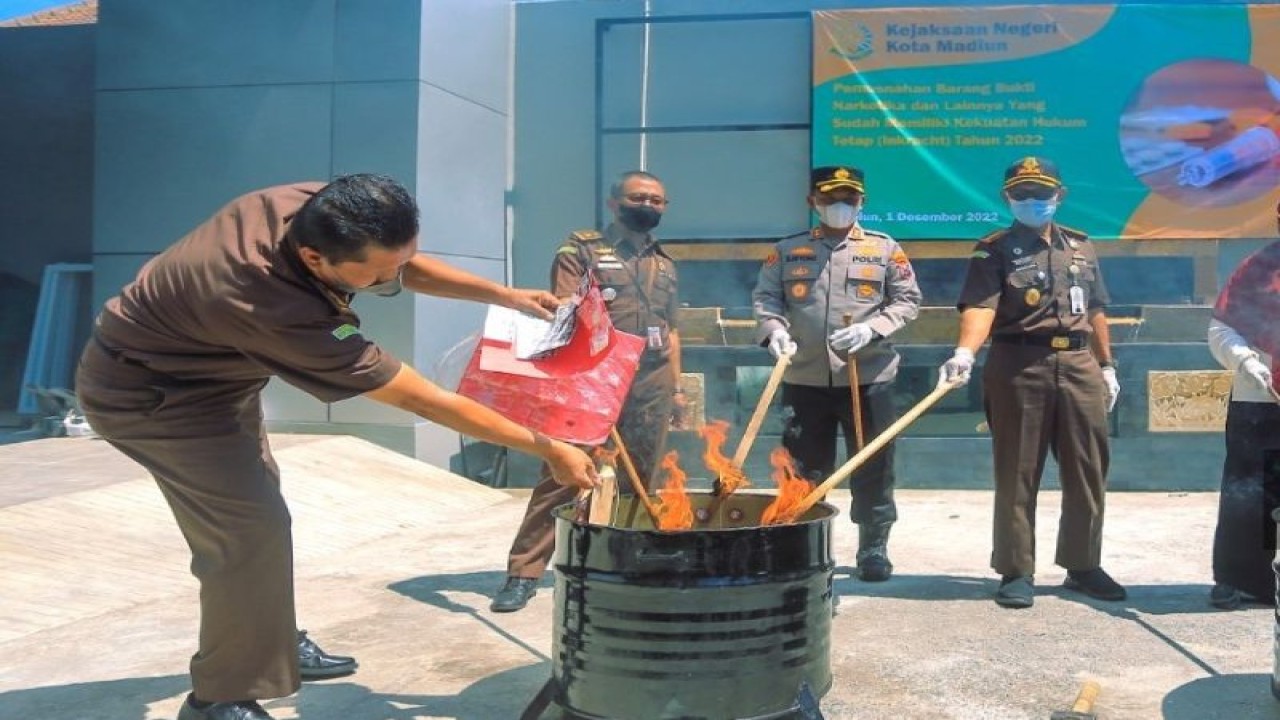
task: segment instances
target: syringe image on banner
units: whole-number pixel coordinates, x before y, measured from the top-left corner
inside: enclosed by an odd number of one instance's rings
[[[1203,188],[1233,174],[1267,162],[1280,153],[1280,138],[1270,126],[1258,126],[1245,131],[1229,141],[1188,160],[1181,166],[1177,181],[1179,185]]]

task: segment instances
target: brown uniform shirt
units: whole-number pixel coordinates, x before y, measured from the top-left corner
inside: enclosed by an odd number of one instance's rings
[[[149,262],[140,271],[136,279],[106,304],[95,325],[96,341],[120,361],[146,367],[166,379],[186,385],[197,383],[231,403],[259,390],[270,377],[277,376],[324,401],[333,402],[381,387],[397,373],[401,362],[358,333],[359,319],[349,306],[350,296],[326,287],[306,269],[286,233],[293,215],[322,183],[304,183],[258,190],[233,200],[204,223]]]
[[[675,264],[650,233],[646,246],[638,249],[622,239],[622,233],[616,224],[610,224],[602,235],[594,231],[576,231],[558,250],[551,269],[551,290],[559,298],[569,297],[577,290],[580,279],[588,269],[593,273],[606,301],[611,320],[617,329],[647,339],[651,328],[655,328],[661,340],[661,348],[646,349],[645,359],[668,358],[670,350],[668,333],[677,327],[679,303],[678,296],[678,279]]]
[[[991,335],[1092,333],[1088,310],[1106,306],[1110,301],[1094,247],[1083,232],[1055,224],[1051,227],[1050,244],[1043,241],[1036,230],[1019,223],[983,238],[974,248],[957,305],[962,310],[967,307],[994,308],[996,312]],[[1085,313],[1072,313],[1070,294],[1072,286],[1080,286]]]

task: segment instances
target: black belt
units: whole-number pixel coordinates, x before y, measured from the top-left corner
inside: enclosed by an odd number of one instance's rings
[[[1017,334],[997,335],[992,338],[993,343],[1043,347],[1060,351],[1085,349],[1088,345],[1088,335],[1083,333],[1070,333],[1061,335],[1041,334]]]

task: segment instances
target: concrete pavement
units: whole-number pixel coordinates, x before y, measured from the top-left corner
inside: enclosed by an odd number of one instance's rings
[[[1280,717],[1280,705],[1269,693],[1275,621],[1269,607],[1222,613],[1206,605],[1217,493],[1110,493],[1103,564],[1131,593],[1124,603],[1099,603],[1058,587],[1065,573],[1052,565],[1059,494],[1041,493],[1037,605],[1024,611],[1003,610],[990,601],[996,582],[987,567],[991,516],[989,491],[911,491],[899,492],[900,519],[889,547],[898,572],[887,584],[865,584],[850,576],[856,532],[844,513],[834,520],[840,613],[833,622],[831,664],[836,682],[820,704],[827,720],[941,718],[1044,719],[1069,706],[1082,680],[1095,678],[1103,689],[1095,710],[1103,720],[1257,720]],[[362,667],[354,676],[305,685],[297,696],[264,703],[280,720],[515,720],[550,674],[552,577],[525,611],[500,616],[487,611],[489,597],[502,582],[506,549],[523,510],[525,491],[496,491],[350,437],[276,436],[274,440],[295,522],[299,619],[326,650],[358,656]],[[188,688],[186,670],[196,631],[195,583],[187,573],[188,554],[156,489],[141,470],[97,439],[61,437],[0,446],[0,717],[4,720],[171,720]],[[836,490],[832,501],[846,506],[848,491]]]

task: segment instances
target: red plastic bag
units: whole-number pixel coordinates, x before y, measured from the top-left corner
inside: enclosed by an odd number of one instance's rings
[[[642,338],[614,329],[597,285],[584,280],[584,288],[572,301],[572,333],[567,344],[536,360],[518,359],[512,338],[491,330],[495,323],[486,322],[486,332],[470,359],[456,392],[489,407],[516,423],[563,441],[586,445],[602,444],[618,418],[632,382],[645,344]],[[509,313],[505,308],[490,307],[490,321],[496,313]]]

